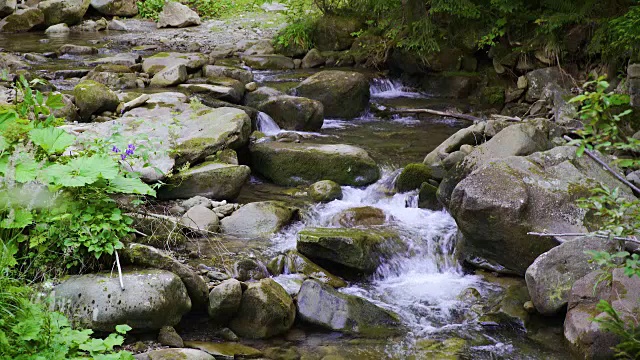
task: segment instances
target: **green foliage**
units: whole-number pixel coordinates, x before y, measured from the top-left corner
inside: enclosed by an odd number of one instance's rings
[[[290,23],[280,31],[276,38],[276,43],[284,48],[291,47],[298,48],[304,51],[310,50],[313,46],[313,42],[311,36],[313,29],[313,22],[309,20],[302,20]]]
[[[205,19],[222,17],[250,10],[257,4],[263,3],[265,0],[179,0],[179,2],[189,7],[198,13],[198,15]],[[163,8],[166,1],[177,1],[175,0],[146,0],[137,2],[138,10],[140,17],[150,19],[157,21],[159,15]]]
[[[138,12],[139,16],[143,18],[150,19],[157,21],[159,14],[162,10],[165,4],[165,0],[145,0],[137,2]]]
[[[606,301],[602,300],[597,304],[597,309],[608,316],[594,319],[604,331],[608,331],[616,335],[621,340],[614,348],[616,358],[627,359],[636,359],[640,358],[640,327],[636,320],[632,319],[625,319],[621,318],[617,311]]]

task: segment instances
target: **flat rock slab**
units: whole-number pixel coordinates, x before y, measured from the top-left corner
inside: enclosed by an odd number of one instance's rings
[[[217,359],[231,360],[239,358],[245,358],[250,359],[262,357],[262,352],[259,350],[239,343],[231,342],[219,343],[195,341],[185,341],[185,346],[201,350],[213,356]]]

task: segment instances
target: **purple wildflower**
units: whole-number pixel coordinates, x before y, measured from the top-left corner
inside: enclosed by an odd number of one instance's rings
[[[116,147],[116,146],[113,146],[112,151],[112,152],[117,153],[121,152],[119,151],[121,150]]]
[[[127,156],[128,155],[122,154],[121,157],[122,160],[125,160]]]

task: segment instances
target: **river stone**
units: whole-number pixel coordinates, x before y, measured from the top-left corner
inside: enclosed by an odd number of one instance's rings
[[[29,31],[44,25],[44,15],[41,10],[34,8],[29,8],[27,9],[18,10],[0,21],[0,32],[16,33]]]
[[[183,315],[191,309],[191,303],[184,284],[177,275],[163,270],[123,271],[123,282],[127,291],[122,291],[118,276],[112,276],[106,273],[71,276],[55,287],[53,292],[56,308],[66,313],[73,321],[76,326],[103,332],[113,332],[116,325],[127,324],[135,330],[148,331],[157,330],[167,325],[172,326],[177,324]]]
[[[218,324],[225,324],[232,318],[233,318],[240,306],[242,298],[242,289],[240,281],[234,279],[230,279],[224,281],[212,289],[209,294],[208,313],[210,317]]]
[[[266,113],[271,116],[281,129],[303,131],[316,131],[320,130],[324,122],[324,109],[322,104],[318,101],[302,97],[298,97],[285,95],[282,95],[269,98],[258,106],[258,110]]]
[[[285,94],[278,90],[270,87],[262,86],[252,92],[245,94],[244,104],[250,107],[257,108],[263,103],[272,97],[281,96]]]
[[[70,44],[66,44],[57,49],[57,53],[60,55],[68,54],[73,55],[89,55],[98,53],[98,49],[90,46],[85,46]]]
[[[288,331],[292,326],[295,320],[296,308],[291,298],[283,288],[271,278],[263,279],[258,282],[248,284],[248,288],[244,291],[239,309],[236,315],[231,321],[229,327],[237,334],[242,337],[257,339],[267,338],[282,334]]]
[[[230,342],[218,343],[194,341],[189,341],[184,344],[190,347],[199,349],[213,356],[218,360],[250,359],[257,358],[263,354],[259,350],[239,343]]]
[[[157,340],[161,345],[177,348],[181,348],[185,346],[182,338],[180,336],[172,326],[165,326],[160,329]]]
[[[265,202],[254,202],[245,205],[231,215],[221,220],[221,229],[223,233],[243,238],[267,238],[280,230],[291,222],[295,214],[294,211],[283,203],[275,201],[267,201]]]
[[[115,111],[119,104],[119,100],[116,94],[104,85],[94,81],[89,80],[85,80],[74,87],[73,94],[75,98],[75,102],[78,109],[79,114],[83,121],[89,121],[92,114],[97,114],[106,111]]]
[[[92,67],[94,66],[107,64],[114,65],[121,65],[129,67],[135,66],[137,64],[142,60],[141,56],[139,54],[127,53],[120,53],[113,56],[95,59],[84,61],[85,65]]]
[[[59,24],[58,24],[50,26],[45,30],[45,34],[59,34],[67,33],[71,32],[67,24],[63,23]]]
[[[329,262],[367,273],[373,273],[381,263],[381,257],[389,255],[399,242],[397,235],[387,231],[367,229],[329,228],[306,228],[298,233],[297,250],[310,258]]]
[[[398,315],[377,306],[365,299],[355,296],[341,293],[317,280],[305,280],[297,297],[298,316],[301,320],[330,330],[369,337],[386,337],[398,334],[401,327],[400,319]]]
[[[272,44],[272,41],[268,40],[260,40],[252,45],[246,50],[244,51],[244,55],[269,55],[274,54],[274,48]]]
[[[205,197],[201,196],[195,196],[181,202],[181,206],[185,209],[188,210],[196,206],[202,206],[206,208],[211,209],[212,207],[212,201],[209,199]]]
[[[471,263],[485,260],[517,274],[522,275],[538,256],[556,246],[556,242],[551,238],[532,236],[528,232],[574,233],[589,233],[585,222],[585,211],[577,206],[576,199],[590,196],[590,190],[600,182],[611,188],[619,187],[621,195],[631,197],[631,191],[618,182],[615,178],[589,157],[577,157],[574,147],[564,146],[526,156],[512,156],[491,161],[478,168],[456,185],[452,193],[448,207],[465,239],[457,244],[460,252]],[[445,203],[440,196],[443,191],[443,181],[438,192],[440,200]],[[470,154],[462,165],[475,153],[477,149]]]
[[[165,68],[181,64],[186,65],[188,73],[195,73],[208,63],[206,55],[199,53],[189,53],[161,52],[144,59],[142,63],[143,71],[152,75],[154,75]]]
[[[32,66],[25,62],[23,58],[13,54],[4,52],[0,52],[0,68],[7,69],[12,72],[23,69],[28,69]],[[7,91],[12,92],[14,90],[7,89]]]
[[[340,200],[343,198],[343,194],[341,186],[337,183],[333,181],[329,180],[323,180],[315,183],[310,186],[308,190],[308,194],[314,201],[319,202],[330,202],[336,200]]]
[[[7,16],[11,14],[15,11],[17,5],[17,1],[15,0],[0,0],[0,18]]]
[[[179,348],[174,349],[165,349],[155,350],[144,353],[134,355],[135,360],[176,360],[180,359],[197,360],[216,360],[213,356],[203,351],[195,349]]]
[[[49,26],[61,23],[65,23],[68,25],[74,25],[80,23],[91,4],[91,0],[46,0],[39,3],[38,7],[44,14],[44,21],[46,26]]]
[[[91,80],[102,84],[106,86],[111,89],[117,90],[132,89],[137,88],[137,78],[136,74],[130,71],[128,72],[101,71],[100,66],[99,66],[93,70],[86,76],[85,80]]]
[[[324,111],[325,117],[353,119],[359,116],[368,106],[370,95],[369,83],[367,79],[363,74],[355,72],[331,70],[319,72],[306,79],[295,88],[296,95],[309,98],[320,101],[324,106]]]
[[[427,155],[423,161],[423,163],[432,169],[432,176],[436,179],[440,180],[444,175],[442,168],[441,161],[445,159],[449,154],[460,149],[465,145],[477,145],[483,142],[484,140],[485,123],[478,123],[458,131],[452,135]]]
[[[433,178],[432,172],[431,168],[421,163],[415,163],[406,165],[395,181],[395,187],[398,192],[405,192],[417,189],[421,186],[421,184],[428,181]]]
[[[366,206],[362,207],[357,207],[344,210],[334,216],[331,222],[335,226],[348,228],[366,226],[370,226],[383,225],[386,220],[386,215],[382,209],[370,206]]]
[[[318,67],[324,65],[327,59],[320,53],[320,51],[314,48],[309,51],[302,60],[301,68],[305,69]]]
[[[158,16],[157,28],[172,27],[179,28],[200,25],[201,21],[199,15],[188,7],[180,3],[171,1],[165,3],[163,9]]]
[[[154,75],[150,82],[150,87],[171,87],[183,83],[187,80],[187,70],[186,65],[182,64],[178,64],[170,67],[165,68],[159,72]]]
[[[357,32],[361,29],[362,25],[360,21],[354,17],[332,15],[326,14],[316,22],[313,30],[311,36],[316,47],[321,51],[340,51],[350,49],[354,41],[353,33]]]
[[[438,211],[442,209],[442,206],[439,202],[437,198],[437,193],[438,187],[435,186],[427,182],[421,184],[418,195],[418,207],[423,209],[427,209],[435,211]]]
[[[206,77],[226,77],[231,78],[237,80],[241,82],[245,85],[254,81],[254,76],[252,72],[248,70],[234,67],[230,66],[214,65],[208,65],[203,68],[205,78]]]
[[[151,246],[135,243],[130,243],[122,250],[122,256],[124,260],[134,265],[149,267],[169,271],[179,276],[185,286],[194,309],[202,310],[206,309],[208,289],[207,285],[203,279],[191,268],[172,257],[169,253]]]
[[[568,301],[570,292],[575,281],[598,269],[598,265],[588,262],[592,258],[586,251],[606,251],[610,253],[617,251],[617,244],[606,239],[587,237],[568,241],[540,255],[526,271],[525,276],[531,299],[537,311],[544,315],[553,315],[561,311]]]
[[[184,89],[189,93],[194,94],[202,94],[206,97],[216,100],[221,100],[236,104],[240,103],[244,92],[244,88],[240,88],[240,89],[232,87],[213,84],[183,84],[178,87]]]
[[[95,9],[100,13],[104,15],[125,17],[129,17],[134,16],[138,14],[138,8],[135,0],[91,0],[91,6]]]
[[[285,56],[279,55],[254,55],[250,56],[243,56],[242,59],[245,63],[248,66],[254,70],[291,70],[295,68],[294,61],[290,58]]]
[[[187,211],[183,216],[179,222],[189,228],[194,229],[203,230],[211,232],[216,232],[219,227],[219,220],[217,215],[211,210],[203,206],[194,206]]]
[[[535,70],[528,73],[525,76],[527,80],[528,88],[525,96],[527,101],[531,103],[543,98],[544,96],[545,89],[550,86],[554,86],[562,87],[563,81],[563,75],[561,71],[557,66]]]
[[[315,279],[334,288],[346,287],[347,283],[339,277],[332,274],[318,265],[314,263],[305,256],[294,250],[292,250],[284,256],[283,267],[283,271],[288,274],[294,274],[299,273],[305,275],[305,277]]]
[[[351,145],[336,144],[326,145],[293,143],[273,142],[259,142],[250,147],[253,169],[278,185],[288,186],[313,183],[322,180],[331,180],[341,185],[360,186],[365,186],[373,183],[379,179],[380,175],[378,167],[365,150]]]
[[[186,199],[195,196],[203,196],[215,200],[231,200],[237,197],[242,187],[248,179],[251,171],[246,165],[232,165],[213,162],[205,162],[195,167],[182,171],[171,178],[165,186],[159,190],[158,197],[162,199]]]
[[[233,268],[233,272],[234,278],[240,281],[245,281],[260,280],[269,277],[269,273],[267,269],[264,264],[259,261],[255,259],[250,258],[246,258],[235,262]]]

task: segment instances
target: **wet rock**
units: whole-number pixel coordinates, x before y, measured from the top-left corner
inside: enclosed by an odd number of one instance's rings
[[[197,13],[185,5],[172,1],[166,3],[158,17],[157,28],[172,27],[179,28],[200,25],[201,21]]]
[[[0,52],[0,68],[7,69],[12,72],[22,69],[29,69],[30,65],[26,63],[23,59],[16,55],[10,53]]]
[[[335,331],[371,337],[385,337],[399,333],[401,323],[398,315],[381,308],[362,298],[337,292],[331,287],[316,280],[307,280],[303,284],[297,298],[298,315],[301,320]]]
[[[419,163],[409,164],[402,170],[395,182],[395,187],[398,192],[405,192],[417,189],[421,186],[421,184],[428,181],[433,178],[432,171],[429,167],[423,164]]]
[[[308,78],[295,88],[296,95],[320,101],[324,106],[324,117],[353,119],[359,116],[366,108],[368,104],[370,96],[369,83],[366,77],[362,74],[355,72],[330,70],[317,73]]]
[[[38,28],[44,24],[44,14],[40,10],[33,8],[18,10],[0,21],[0,32],[14,33],[25,32]]]
[[[425,181],[420,187],[418,195],[418,207],[423,209],[427,209],[435,211],[440,211],[443,207],[439,202],[437,198],[437,193],[438,187],[435,186]]]
[[[288,348],[280,347],[272,347],[264,350],[264,355],[271,359],[288,360],[297,360],[301,359],[300,355],[297,350],[293,347],[286,347]]]
[[[250,147],[252,163],[255,170],[275,183],[286,186],[312,183],[321,180],[331,180],[342,185],[363,186],[373,183],[378,180],[380,175],[378,167],[365,150],[354,146],[338,144],[330,145],[325,145],[273,142],[259,142]]]
[[[257,108],[263,103],[272,97],[280,96],[285,95],[281,92],[273,88],[269,87],[259,87],[257,90],[246,94],[244,101],[244,104],[247,106]]]
[[[153,87],[168,87],[175,86],[179,84],[184,83],[187,79],[187,69],[185,64],[179,64],[174,66],[165,68],[159,72],[155,74],[151,80],[150,85]]]
[[[89,121],[92,114],[97,114],[106,111],[115,111],[119,104],[119,100],[116,94],[104,85],[90,80],[85,80],[75,86],[73,93],[79,114],[83,121]]]
[[[234,265],[234,276],[237,280],[242,281],[260,280],[268,277],[269,274],[265,266],[260,262],[254,259],[247,258],[242,260],[237,261]]]
[[[221,229],[223,233],[243,238],[266,238],[277,232],[290,223],[295,215],[294,211],[283,203],[275,201],[267,201],[250,203],[242,207],[231,215],[221,220]]]
[[[193,269],[177,260],[165,251],[146,245],[134,243],[130,243],[122,252],[123,259],[134,265],[143,266],[169,271],[179,276],[185,286],[194,309],[202,310],[206,308],[208,289],[207,285],[204,281]]]
[[[611,253],[616,251],[618,247],[616,243],[599,238],[579,238],[564,243],[540,255],[529,267],[525,273],[525,277],[532,301],[537,311],[544,315],[553,315],[561,311],[568,301],[570,292],[575,282],[589,273],[598,269],[598,265],[588,262],[592,258],[586,251],[606,251]]]
[[[383,210],[375,207],[367,206],[363,207],[357,207],[344,210],[334,216],[331,223],[336,226],[348,228],[357,227],[383,225],[386,220],[386,215]]]
[[[330,202],[334,200],[338,200],[342,199],[343,195],[341,186],[335,182],[330,180],[323,180],[315,183],[310,186],[308,190],[309,195],[314,201],[319,202]]]
[[[524,304],[530,300],[526,284],[521,279],[511,278],[500,279],[499,277],[497,281],[504,290],[496,303],[492,305],[490,304],[487,310],[478,320],[482,323],[493,323],[503,327],[525,330],[530,318],[529,313],[524,309]]]
[[[202,206],[206,208],[211,209],[212,205],[212,201],[209,199],[205,197],[201,196],[195,196],[181,202],[181,206],[185,209],[188,210],[196,206]]]
[[[353,17],[330,15],[327,14],[317,21],[314,29],[311,35],[315,46],[321,51],[338,51],[350,49],[354,41],[353,33],[359,31],[362,25],[359,21]]]
[[[194,206],[187,211],[183,216],[180,221],[181,224],[191,229],[195,229],[204,230],[210,232],[216,232],[219,227],[219,220],[216,214],[211,210],[203,206]]]
[[[47,0],[39,2],[38,7],[44,14],[44,22],[46,26],[49,26],[61,23],[65,23],[68,25],[74,25],[81,22],[91,3],[91,0]]]
[[[315,49],[311,49],[305,56],[302,60],[301,68],[305,69],[318,67],[324,65],[327,59],[321,54],[319,50]]]
[[[285,95],[280,95],[268,99],[258,106],[258,110],[262,111],[271,116],[281,129],[303,131],[319,131],[324,122],[324,106],[318,101],[302,97],[298,97]]]
[[[251,46],[246,50],[244,51],[244,55],[269,55],[274,54],[274,49],[272,45],[272,41],[268,40],[261,40]]]
[[[128,31],[129,29],[126,25],[126,24],[121,21],[114,19],[113,19],[109,22],[108,26],[108,30],[117,31]]]
[[[339,288],[344,287],[347,285],[345,281],[329,272],[313,262],[303,255],[295,251],[291,251],[283,258],[283,272],[290,274],[294,274],[299,273],[305,275],[305,277],[315,279],[334,288]]]
[[[563,76],[561,70],[556,66],[535,70],[528,73],[525,76],[527,80],[528,88],[525,97],[528,102],[534,102],[544,98],[544,93],[547,88],[552,85],[562,87],[563,81]]]
[[[248,179],[250,174],[249,167],[242,165],[233,165],[211,162],[207,162],[192,168],[182,171],[170,179],[166,186],[160,189],[157,196],[162,199],[184,199],[199,195],[212,199],[219,200],[231,200],[237,197],[242,187]]]
[[[192,94],[202,94],[209,98],[226,101],[236,104],[240,103],[244,92],[244,88],[240,91],[236,88],[225,86],[210,84],[183,84],[178,87],[186,90]]]
[[[0,0],[0,18],[7,16],[11,14],[15,11],[17,5],[17,1],[15,0]]]
[[[180,336],[172,326],[163,326],[160,330],[157,341],[162,345],[176,348],[180,348],[184,347],[184,343],[182,338]]]
[[[130,89],[137,88],[137,76],[128,67],[121,65],[100,65],[95,68],[86,76],[85,80],[91,80],[102,84],[111,89],[118,90]]]
[[[208,63],[208,59],[204,54],[196,53],[188,53],[162,52],[144,59],[142,64],[143,72],[149,73],[150,75],[154,75],[167,67],[183,64],[186,66],[189,73],[195,73]]]
[[[108,274],[92,274],[70,277],[54,288],[54,296],[56,308],[63,311],[74,320],[76,326],[92,329],[96,331],[113,332],[116,325],[126,324],[137,330],[157,330],[167,325],[172,326],[177,324],[183,315],[191,309],[191,303],[185,287],[179,277],[172,273],[161,270],[142,270],[138,271],[124,271],[123,276],[123,281],[126,287],[126,292],[121,290],[119,281],[117,276],[113,277]]]
[[[135,0],[91,0],[91,6],[95,9],[100,13],[104,15],[114,16],[129,17],[134,16],[138,14],[138,8]]]
[[[242,59],[245,63],[248,66],[255,70],[291,70],[295,68],[294,64],[292,59],[288,57],[280,55],[254,55],[250,56],[243,56]]]
[[[209,294],[208,313],[210,317],[218,324],[226,324],[236,313],[240,306],[242,298],[242,289],[240,281],[234,279],[230,279],[224,281],[212,289]]]
[[[121,53],[113,56],[101,58],[90,60],[85,61],[85,65],[93,67],[99,65],[120,65],[130,67],[134,66],[141,61],[141,56],[137,54],[129,53]]]
[[[290,329],[294,322],[296,313],[295,306],[291,298],[281,286],[271,279],[263,279],[256,283],[249,284],[247,290],[244,291],[240,307],[236,316],[231,320],[230,327],[235,333],[243,337],[261,339],[283,334]]]
[[[58,24],[50,26],[45,30],[45,34],[59,34],[71,32],[67,24],[63,23],[60,24]]]
[[[251,359],[260,357],[263,354],[259,350],[239,343],[218,343],[206,342],[190,341],[185,343],[186,346],[199,349],[215,357],[215,359],[225,360],[242,359]]]
[[[390,249],[398,247],[398,236],[388,231],[339,228],[306,228],[298,233],[297,250],[312,259],[317,259],[345,266],[362,272],[373,273],[381,263],[381,257],[392,252]]]
[[[441,162],[451,153],[461,149],[462,146],[467,145],[476,145],[481,144],[484,140],[485,123],[478,123],[458,131],[442,143],[427,155],[423,161],[423,163],[431,168],[433,178],[438,179],[442,179],[444,176],[444,167]]]

